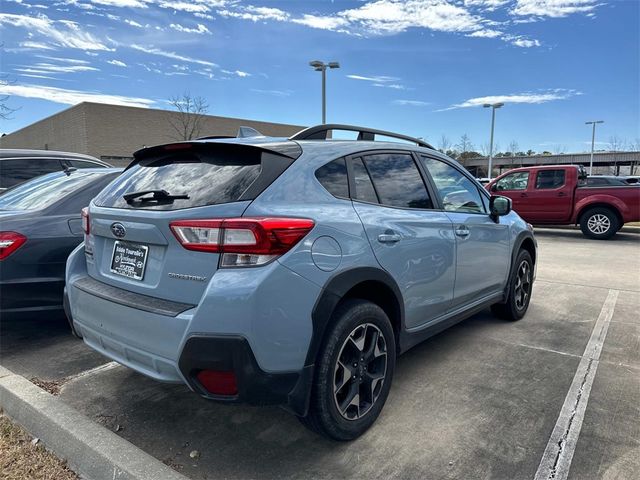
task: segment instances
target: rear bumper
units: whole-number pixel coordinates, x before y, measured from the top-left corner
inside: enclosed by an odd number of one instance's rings
[[[202,336],[196,335],[189,338],[185,344],[179,360],[179,368],[191,389],[206,398],[222,401],[255,405],[281,405],[297,415],[305,415],[308,408],[308,395],[311,386],[313,371],[313,367],[305,367],[301,371],[276,373],[265,372],[259,367],[249,344],[245,338],[238,336]],[[220,396],[209,393],[195,377],[200,370],[233,371],[237,380],[238,394],[234,396]]]
[[[198,305],[189,305],[142,295],[96,280],[88,275],[83,251],[77,250],[70,256],[67,267],[67,313],[73,327],[88,346],[113,360],[159,381],[186,384],[195,392],[209,399],[258,405],[276,404],[302,416],[306,412],[308,392],[311,384],[312,370],[304,365],[313,327],[310,315],[320,288],[276,262],[260,269],[219,271],[214,275]],[[204,389],[195,376],[201,370],[235,371],[239,393],[231,398],[213,395]],[[291,296],[292,287],[298,293]]]

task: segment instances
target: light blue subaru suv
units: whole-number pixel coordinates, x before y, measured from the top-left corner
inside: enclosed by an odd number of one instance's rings
[[[73,330],[94,350],[158,381],[183,383],[198,394],[216,401],[282,405],[312,430],[337,440],[355,439],[375,422],[389,394],[397,356],[439,331],[489,306],[500,317],[514,321],[526,315],[536,271],[537,246],[531,227],[512,211],[509,198],[489,195],[462,166],[420,140],[393,133],[344,125],[325,125],[308,128],[288,139],[255,135],[238,138],[211,138],[146,148],[135,153],[134,162],[83,210],[85,241],[67,260],[65,307]],[[331,140],[338,129],[357,133],[357,140]]]

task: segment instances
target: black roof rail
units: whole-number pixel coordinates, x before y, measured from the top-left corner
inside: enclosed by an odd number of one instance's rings
[[[380,130],[350,125],[338,124],[322,124],[305,129],[291,136],[288,140],[327,140],[327,135],[329,131],[337,130],[358,132],[357,140],[370,141],[374,141],[376,135],[380,135],[403,140],[416,144],[421,147],[435,149],[432,145],[420,139],[396,133]]]

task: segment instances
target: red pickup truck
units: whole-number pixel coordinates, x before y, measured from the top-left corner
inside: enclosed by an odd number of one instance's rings
[[[586,174],[583,167],[572,165],[553,165],[549,166],[528,167],[513,169],[492,180],[485,188],[491,192],[511,198],[514,210],[526,221],[535,225],[558,225],[579,224],[585,236],[596,239],[609,239],[626,223],[640,221],[640,185],[620,186],[586,186]]]

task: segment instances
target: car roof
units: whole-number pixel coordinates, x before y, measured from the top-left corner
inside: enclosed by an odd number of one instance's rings
[[[88,155],[71,152],[65,152],[49,150],[25,149],[0,149],[0,160],[8,159],[31,158],[52,158],[76,160],[84,160],[89,161],[103,165],[108,165],[107,163]]]

